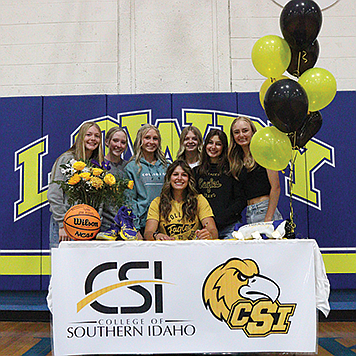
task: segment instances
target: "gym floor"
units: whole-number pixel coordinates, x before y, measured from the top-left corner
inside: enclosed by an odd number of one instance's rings
[[[45,301],[46,292],[3,292],[0,292],[0,356],[52,356],[51,345],[51,329],[50,316]],[[324,356],[349,356],[356,355],[356,310],[355,306],[356,300],[356,291],[343,291],[341,292],[333,292],[330,297],[331,312],[327,320],[319,313],[320,319],[318,325],[319,333],[318,344],[319,346],[317,355]],[[279,355],[270,353],[265,355]]]

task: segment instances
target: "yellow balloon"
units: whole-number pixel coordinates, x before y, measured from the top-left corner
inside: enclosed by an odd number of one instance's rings
[[[324,69],[320,68],[311,68],[302,74],[299,79],[298,82],[305,90],[307,94],[308,98],[309,105],[308,110],[312,112],[318,111],[324,108],[331,103],[336,94],[337,88],[336,80],[332,74],[328,71]]]
[[[276,78],[280,76],[285,72],[289,65],[291,60],[291,51],[289,46],[287,42],[282,38],[278,36],[274,35],[268,35],[261,38],[257,41],[253,47],[251,56],[253,64],[256,70],[262,75],[268,78]]]
[[[260,89],[259,95],[259,99],[261,104],[264,110],[264,98],[267,91],[270,85],[276,81],[283,79],[288,79],[288,77],[283,75],[278,78],[269,78],[265,80]]]
[[[286,168],[292,156],[292,146],[290,140],[286,134],[272,126],[259,129],[253,136],[250,145],[251,154],[258,164],[267,169],[278,171],[282,170]]]

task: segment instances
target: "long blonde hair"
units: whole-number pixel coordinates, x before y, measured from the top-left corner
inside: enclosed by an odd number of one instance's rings
[[[85,153],[85,147],[84,138],[88,130],[93,126],[94,126],[99,130],[100,134],[100,142],[97,148],[93,152],[90,158],[95,160],[101,165],[104,160],[103,150],[102,145],[102,135],[100,127],[94,122],[89,121],[82,124],[80,128],[76,139],[73,145],[65,152],[57,158],[53,166],[53,169],[57,169],[57,165],[59,160],[64,154],[69,152],[73,154],[75,159],[85,161],[87,160]],[[54,178],[52,176],[52,181]]]
[[[133,150],[134,148],[134,154],[131,158],[130,161],[135,160],[136,165],[139,167],[138,172],[139,174],[142,169],[142,166],[140,162],[141,158],[143,157],[142,146],[143,139],[149,130],[154,130],[158,136],[159,140],[159,144],[158,147],[154,153],[155,158],[163,163],[164,166],[167,166],[167,162],[161,147],[161,136],[159,130],[156,126],[149,124],[145,124],[140,127],[140,128],[137,133],[137,135],[135,140]]]
[[[103,153],[102,140],[102,135],[100,127],[94,121],[89,121],[82,124],[80,128],[76,139],[73,145],[66,152],[73,152],[75,159],[84,161],[86,160],[84,139],[87,132],[93,126],[99,130],[100,136],[100,142],[97,148],[93,152],[90,158],[96,160],[100,165],[104,159]]]
[[[197,137],[198,141],[198,148],[197,146],[198,152],[198,161],[201,161],[201,155],[203,144],[203,140],[202,135],[200,131],[197,127],[193,126],[188,126],[183,129],[181,134],[180,137],[180,145],[179,149],[177,153],[177,159],[180,159],[185,160],[185,152],[186,148],[184,144],[184,142],[185,138],[190,131]]]
[[[244,116],[240,116],[235,118],[232,123],[230,127],[230,142],[228,152],[228,158],[230,166],[230,172],[237,180],[239,176],[244,166],[245,166],[248,171],[254,170],[256,163],[249,149],[249,156],[244,157],[244,153],[240,145],[237,144],[234,138],[233,132],[233,128],[236,123],[241,120],[247,122],[250,126],[253,134],[257,133],[257,130],[254,124],[250,118]]]

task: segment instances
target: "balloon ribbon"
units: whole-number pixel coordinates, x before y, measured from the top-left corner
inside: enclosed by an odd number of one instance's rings
[[[286,237],[289,238],[295,238],[295,233],[294,233],[296,226],[293,219],[294,215],[293,207],[292,202],[292,192],[294,176],[295,167],[295,163],[298,151],[297,150],[293,150],[294,154],[294,158],[293,155],[290,164],[289,184],[290,200],[290,216],[286,226]],[[292,138],[293,136],[293,147],[296,147],[296,137],[297,133],[295,132],[294,131]]]

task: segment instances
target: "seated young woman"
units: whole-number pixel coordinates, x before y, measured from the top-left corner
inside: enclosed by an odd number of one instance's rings
[[[150,205],[148,213],[144,236],[144,240],[187,240],[200,239],[202,240],[218,238],[218,232],[216,227],[212,210],[207,200],[194,189],[195,183],[192,171],[188,164],[182,160],[176,160],[168,167],[164,183],[160,197],[155,198]]]

